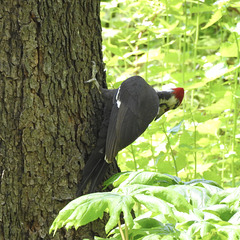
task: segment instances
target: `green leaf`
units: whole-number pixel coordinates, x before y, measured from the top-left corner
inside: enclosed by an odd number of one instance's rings
[[[189,90],[192,89],[200,88],[205,86],[208,83],[214,81],[223,76],[229,74],[234,71],[238,69],[239,67],[240,69],[240,64],[237,64],[237,65],[228,69],[225,69],[225,68],[220,71],[216,69],[215,70],[215,74],[216,72],[215,76],[210,77],[206,78],[203,78],[202,80],[190,85],[190,87],[188,87]]]
[[[102,189],[106,189],[109,185],[113,184],[112,185],[115,187],[119,186],[121,183],[127,179],[131,172],[129,171],[125,171],[127,172],[121,172],[114,175],[104,182],[104,188]]]
[[[210,190],[212,194],[218,192],[218,191],[222,191],[222,187],[216,182],[211,180],[201,179],[196,179],[189,181],[184,183],[184,184],[189,185],[196,186],[194,185],[205,187],[203,188],[209,189],[209,192]]]
[[[240,225],[240,212],[238,209],[238,212],[237,212],[230,218],[228,222],[236,225]]]
[[[187,212],[189,212],[190,209],[192,209],[192,207],[182,195],[173,188],[172,187],[174,186],[170,186],[165,188],[163,187],[154,187],[150,189],[149,193],[169,203],[173,204],[178,211]]]
[[[208,212],[213,214],[217,216],[223,220],[224,221],[228,221],[233,215],[235,213],[231,211],[231,210],[227,205],[223,204],[219,204],[217,205],[213,205],[208,207],[203,210],[204,212]]]
[[[123,56],[123,54],[120,48],[116,45],[114,45],[110,43],[106,42],[105,47],[106,45],[106,48],[114,54],[121,57]]]
[[[73,227],[77,228],[95,220],[103,217],[103,213],[108,210],[110,217],[108,222],[105,228],[106,232],[108,232],[117,225],[120,218],[120,213],[123,212],[125,221],[130,228],[133,224],[133,220],[131,214],[131,210],[134,204],[134,200],[130,196],[126,196],[115,193],[95,193],[87,195],[78,198],[72,201],[65,207],[61,210],[50,228],[50,234],[53,230],[55,235],[56,230],[66,225],[66,229]]]
[[[161,236],[157,234],[149,234],[149,235],[141,239],[144,240],[150,240],[148,239],[155,240],[162,240],[163,239],[162,236]]]
[[[180,131],[181,126],[183,122],[183,119],[182,121],[174,126],[174,127],[167,131],[169,133],[173,134],[174,135]]]
[[[220,9],[216,11],[212,16],[208,23],[203,27],[202,26],[202,30],[203,30],[209,27],[215,23],[220,19],[222,18],[222,10]]]
[[[232,225],[228,226],[220,226],[218,230],[220,231],[218,232],[225,234],[226,236],[226,240],[230,239],[234,239],[235,240],[240,239],[240,230],[239,225]]]
[[[237,43],[232,43],[226,42],[222,44],[221,45],[219,52],[221,53],[221,56],[226,57],[238,57],[238,52],[236,51],[237,47]]]
[[[127,179],[121,185],[122,188],[125,185],[139,184],[148,185],[154,185],[167,186],[175,184],[177,184],[180,180],[173,176],[156,172],[139,171],[137,172],[132,172]]]
[[[212,224],[208,222],[202,222],[200,231],[200,235],[202,238],[210,233],[211,231],[216,229],[216,227]]]
[[[236,210],[240,208],[240,187],[236,188],[234,188],[234,191],[229,195],[224,198],[224,199],[220,202],[228,204],[228,206],[230,206],[232,210]]]
[[[139,203],[143,205],[150,211],[157,214],[161,213],[162,214],[167,218],[170,223],[176,223],[176,220],[173,213],[172,208],[166,201],[163,201],[163,200],[153,196],[150,196],[142,194],[136,194],[134,197]]]
[[[150,228],[157,227],[161,228],[159,227],[164,227],[163,223],[162,223],[156,219],[152,218],[148,218],[144,217],[145,218],[136,219],[134,220],[135,226],[136,224],[135,228]]]
[[[225,95],[220,100],[213,104],[210,104],[212,105],[206,107],[205,110],[210,111],[213,113],[220,113],[225,110],[231,108],[232,94],[230,91],[226,91]],[[212,128],[211,132],[213,133],[214,130],[219,127],[220,121],[217,119],[213,119],[205,122],[202,126],[206,128],[205,133],[206,131],[206,130],[210,130]],[[216,126],[213,125],[215,124]],[[207,127],[208,126],[210,127]]]
[[[194,208],[201,208],[205,206],[210,197],[210,193],[204,188],[195,186],[181,185],[177,185],[173,186],[170,186],[168,187],[182,195]]]
[[[213,194],[211,198],[208,200],[207,205],[208,206],[214,205],[216,204],[220,204],[222,201],[224,199],[232,193],[235,189],[225,189],[227,190],[219,191],[218,192]]]

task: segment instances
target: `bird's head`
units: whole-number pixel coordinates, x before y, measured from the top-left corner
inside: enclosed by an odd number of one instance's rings
[[[162,115],[169,110],[174,109],[176,109],[181,103],[183,99],[184,95],[184,89],[182,88],[173,88],[167,91],[159,91],[157,92],[159,99],[159,108],[158,113],[156,117],[156,119],[160,117]]]

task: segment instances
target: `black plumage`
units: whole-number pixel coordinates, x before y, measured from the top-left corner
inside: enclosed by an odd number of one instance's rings
[[[179,106],[182,100],[184,92],[183,88],[177,88],[167,91],[155,91],[144,79],[139,76],[133,76],[124,81],[118,89],[109,90],[101,88],[100,89],[103,96],[105,106],[104,109],[104,119],[99,134],[95,149],[92,152],[83,170],[82,179],[78,186],[77,196],[80,196],[88,183],[91,182],[88,192],[94,192],[97,186],[101,183],[106,172],[109,167],[110,163],[116,164],[115,158],[118,152],[133,142],[145,131],[148,126],[154,119],[159,117],[170,109],[173,109]]]
[[[109,163],[113,161],[113,159],[117,154],[121,150],[130,144],[134,141],[145,131],[149,124],[156,116],[158,111],[159,103],[159,99],[157,94],[155,90],[142,78],[138,76],[133,77],[129,78],[123,82],[113,98],[113,103],[107,135],[106,144],[105,160]]]

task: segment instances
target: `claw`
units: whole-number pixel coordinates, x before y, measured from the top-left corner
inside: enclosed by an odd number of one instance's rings
[[[92,61],[93,65],[92,70],[92,78],[84,82],[85,83],[89,83],[93,82],[97,88],[100,93],[101,91],[100,90],[100,86],[96,78],[97,68],[96,70],[96,65],[95,61]]]

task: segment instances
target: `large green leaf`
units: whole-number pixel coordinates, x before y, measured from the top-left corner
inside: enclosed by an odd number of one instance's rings
[[[239,225],[230,225],[226,226],[221,226],[218,228],[219,232],[225,234],[226,236],[226,240],[234,239],[235,240],[240,239],[240,229]]]
[[[213,194],[211,198],[208,200],[207,205],[208,206],[214,205],[216,204],[220,204],[224,198],[225,199],[228,196],[234,191],[236,190],[232,188],[231,189],[227,189],[222,191],[219,191]]]
[[[232,211],[231,210],[227,205],[223,204],[219,204],[217,205],[213,205],[208,207],[202,210],[205,212],[208,212],[213,214],[217,216],[224,221],[228,222],[227,221],[236,213]]]
[[[134,197],[139,203],[143,205],[150,211],[156,214],[160,214],[159,213],[163,214],[170,224],[171,223],[176,223],[176,219],[173,212],[172,208],[169,204],[169,203],[163,200],[153,196],[149,196],[144,194],[136,194]]]
[[[220,202],[228,204],[228,206],[230,206],[232,210],[236,210],[240,208],[240,187],[232,189],[233,191]]]
[[[65,207],[61,210],[56,218],[53,223],[50,229],[50,234],[53,230],[55,234],[58,228],[62,228],[64,226],[68,229],[73,227],[77,228],[95,220],[103,217],[103,212],[108,211],[110,216],[109,220],[106,225],[105,229],[107,233],[108,232],[117,225],[118,221],[119,221],[121,212],[123,212],[125,221],[130,228],[133,224],[133,220],[131,215],[131,211],[134,204],[134,201],[131,196],[126,196],[116,193],[95,193],[87,195],[78,198],[72,201]]]
[[[180,181],[180,179],[170,175],[158,173],[159,172],[138,171],[140,172],[132,172],[123,184],[121,184],[121,188],[122,187],[125,185],[139,184],[148,185],[155,185],[166,186],[176,184]]]
[[[201,208],[205,206],[210,197],[210,194],[208,190],[202,187],[185,185],[176,185],[174,186],[169,186],[169,188],[175,191],[180,194],[195,208]]]

